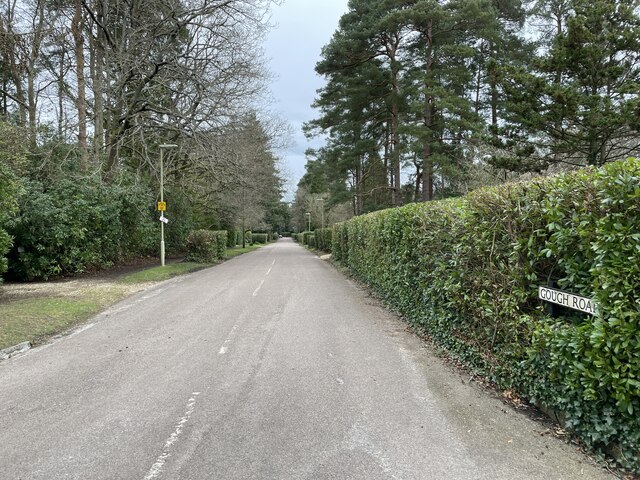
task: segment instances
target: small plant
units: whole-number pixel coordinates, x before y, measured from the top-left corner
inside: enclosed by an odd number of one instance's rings
[[[212,263],[224,259],[227,242],[227,231],[194,230],[188,235],[186,244],[188,253],[187,258],[188,261],[202,263]]]

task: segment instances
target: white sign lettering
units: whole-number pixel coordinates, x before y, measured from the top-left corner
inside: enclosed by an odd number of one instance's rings
[[[569,293],[554,289],[540,286],[539,289],[539,298],[546,301],[590,314],[595,315],[597,312],[598,307],[595,301]]]

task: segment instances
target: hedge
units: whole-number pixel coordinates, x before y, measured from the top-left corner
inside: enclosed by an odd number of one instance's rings
[[[305,231],[298,234],[298,240],[301,245],[310,246],[310,238],[314,236],[313,232],[309,231]],[[314,238],[314,246],[315,244],[315,236]]]
[[[187,260],[202,263],[212,263],[218,260],[224,259],[227,243],[227,231],[196,230],[191,232],[187,238]]]
[[[333,258],[346,266],[380,293],[414,325],[470,367],[487,376],[501,388],[514,390],[534,402],[561,413],[568,428],[596,451],[612,454],[623,467],[640,471],[640,160],[632,159],[607,165],[600,170],[588,169],[532,182],[479,190],[463,198],[407,206],[366,215],[334,226],[332,240]],[[565,310],[558,318],[551,318],[538,296],[538,287],[552,282],[563,290],[594,299],[600,306],[596,317]]]
[[[332,234],[333,230],[330,228],[325,228],[323,229],[316,229],[314,233],[316,245],[319,250],[326,252],[331,252],[332,242]]]
[[[264,244],[268,243],[269,239],[269,234],[265,233],[252,233],[251,237],[252,243]]]
[[[23,280],[47,279],[55,276],[79,273],[87,270],[105,267],[124,257],[148,255],[158,251],[159,245],[158,221],[151,209],[154,197],[143,190],[134,186],[103,185],[96,181],[89,180],[82,182],[62,180],[50,184],[24,179],[22,192],[18,198],[19,211],[6,222],[8,232],[13,238],[13,248],[9,255],[9,273],[12,278]],[[176,244],[175,236],[166,235],[168,247]]]
[[[235,248],[236,246],[236,240],[237,238],[236,231],[232,230],[227,230],[227,248]]]

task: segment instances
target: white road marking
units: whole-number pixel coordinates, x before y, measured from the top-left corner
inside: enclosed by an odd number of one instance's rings
[[[276,260],[274,259],[266,275],[268,276],[271,272],[276,262]]]
[[[262,280],[260,284],[257,289],[253,292],[253,297],[257,297],[258,294],[263,285],[264,285],[265,281],[266,280]]]
[[[230,344],[234,337],[236,331],[238,327],[237,323],[232,329],[219,351],[219,355],[225,355],[228,350],[228,345]]]
[[[171,452],[171,448],[181,435],[185,425],[191,417],[194,411],[196,402],[196,398],[201,392],[194,392],[187,405],[187,409],[185,415],[180,419],[176,425],[175,431],[172,433],[165,443],[162,452],[144,478],[144,480],[153,480],[159,476]]]

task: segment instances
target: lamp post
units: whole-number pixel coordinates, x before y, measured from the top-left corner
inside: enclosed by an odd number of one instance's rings
[[[160,202],[164,202],[164,176],[163,155],[164,149],[173,148],[177,148],[179,145],[171,144],[163,144],[159,146],[160,150]],[[165,266],[165,252],[164,229],[164,223],[165,222],[161,221],[161,241],[160,246],[161,266]]]
[[[311,214],[310,212],[306,212],[306,214],[308,221],[308,230],[310,233],[311,229]]]

